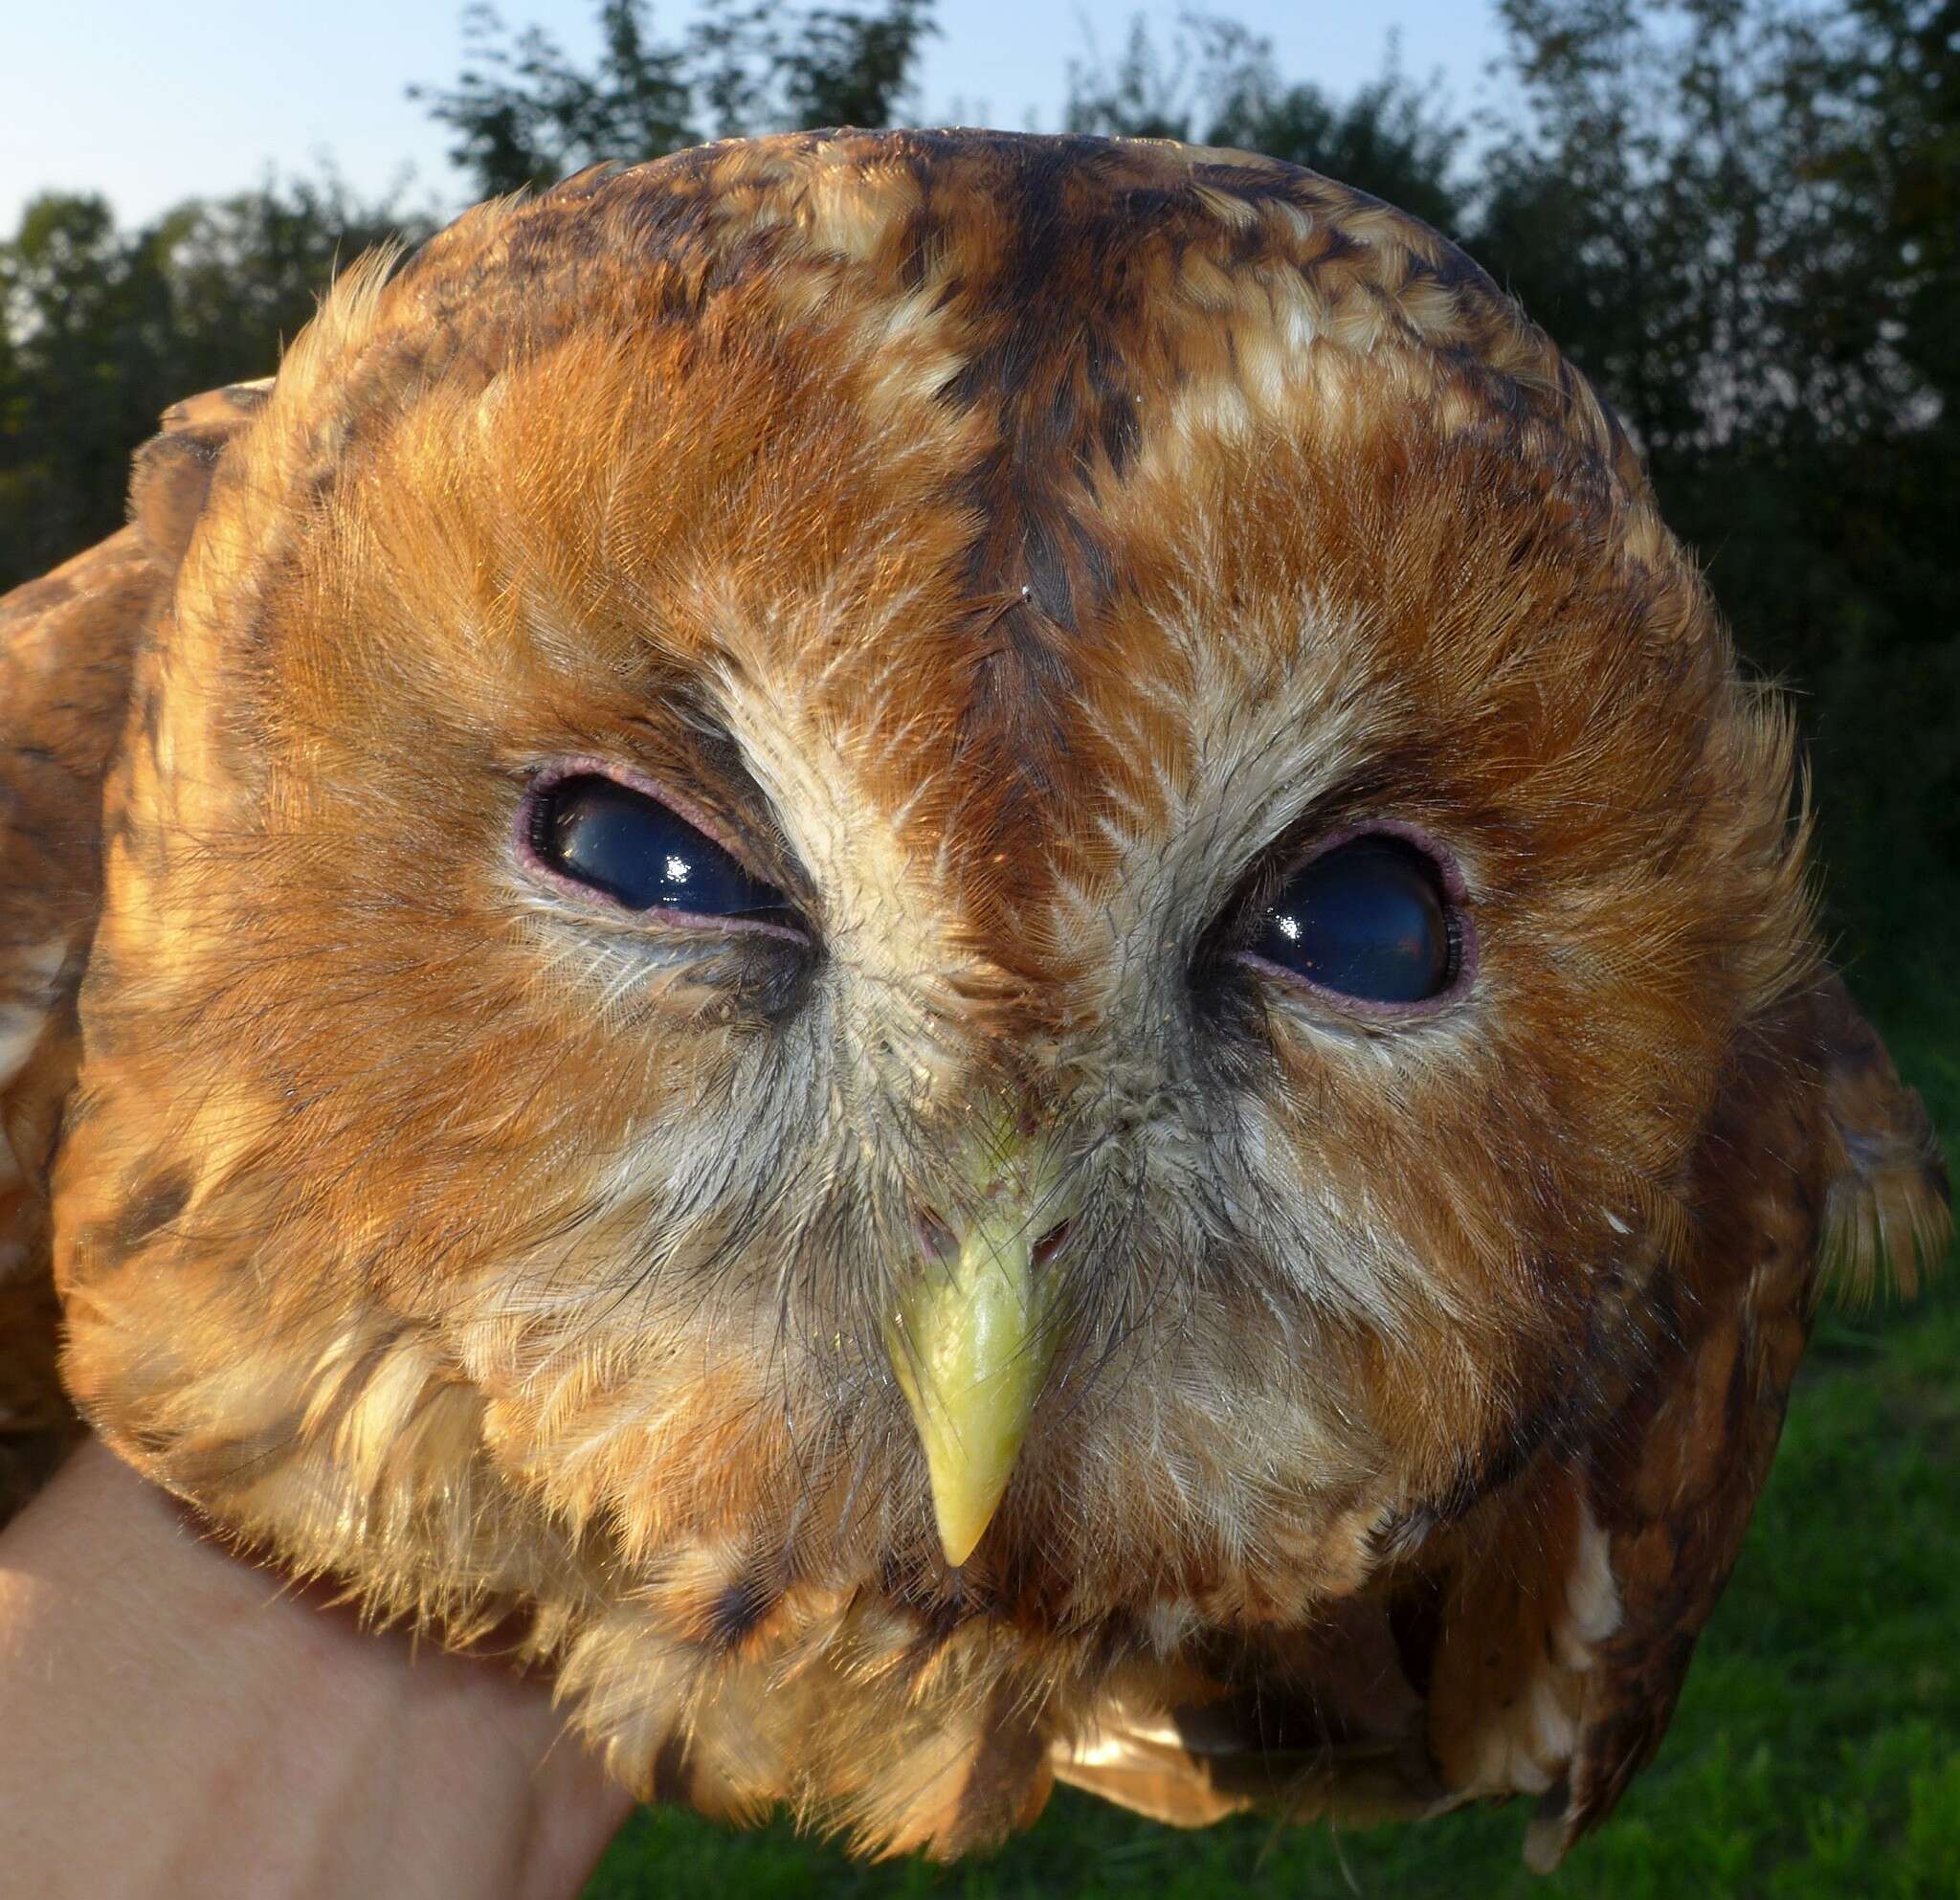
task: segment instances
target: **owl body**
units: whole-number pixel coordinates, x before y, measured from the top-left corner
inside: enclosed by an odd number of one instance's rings
[[[875,1851],[963,1852],[1033,1819],[1057,1774],[1166,1819],[1429,1812],[1483,1794],[1541,1796],[1530,1852],[1553,1861],[1653,1751],[1767,1469],[1828,1245],[1865,1266],[1936,1247],[1944,1193],[1925,1115],[1816,954],[1786,716],[1748,683],[1612,414],[1471,263],[1414,220],[1296,168],[1154,143],[899,132],[807,135],[714,146],[474,211],[412,257],[349,271],[271,384],[188,411],[140,462],[133,526],[64,583],[14,597],[5,743],[31,813],[102,808],[5,901],[11,1336],[46,1426],[49,1275],[65,1321],[60,1381],[94,1429],[244,1545],[459,1639],[518,1618],[578,1724],[635,1788],[746,1821],[781,1802]],[[1369,905],[1395,879],[1431,960],[1410,985],[1295,960],[1276,928],[1333,928],[1339,865]],[[100,682],[66,749],[25,742],[78,698],[59,672]]]

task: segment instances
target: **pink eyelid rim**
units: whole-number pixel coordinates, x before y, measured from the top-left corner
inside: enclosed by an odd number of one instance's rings
[[[548,887],[606,912],[679,928],[689,934],[738,934],[766,936],[806,947],[813,941],[806,931],[752,919],[733,919],[657,906],[637,911],[564,874],[544,861],[531,842],[533,816],[539,800],[559,785],[577,777],[597,776],[617,783],[658,802],[724,850],[754,877],[762,878],[739,844],[693,802],[657,780],[615,761],[580,755],[558,760],[537,773],[525,790],[518,811],[514,838],[518,858],[527,872]]]
[[[1435,995],[1412,1003],[1393,1003],[1349,996],[1247,950],[1233,952],[1234,960],[1261,972],[1295,994],[1330,1002],[1343,1014],[1365,1020],[1401,1023],[1435,1017],[1460,1000],[1476,979],[1479,962],[1479,943],[1466,884],[1456,858],[1421,828],[1401,820],[1385,818],[1342,827],[1325,835],[1288,865],[1284,875],[1288,879],[1331,851],[1364,837],[1389,836],[1414,846],[1428,858],[1439,875],[1447,906],[1456,921],[1456,970],[1449,984]]]

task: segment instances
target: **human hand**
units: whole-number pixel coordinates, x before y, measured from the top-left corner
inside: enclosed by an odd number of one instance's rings
[[[632,1804],[554,1715],[546,1684],[521,1678],[493,1660],[447,1654],[395,1632],[375,1633],[224,1552],[168,1497],[91,1441],[0,1538],[0,1860],[7,1890],[49,1899],[252,1895],[255,1900],[367,1900],[429,1895],[552,1900],[574,1894]]]

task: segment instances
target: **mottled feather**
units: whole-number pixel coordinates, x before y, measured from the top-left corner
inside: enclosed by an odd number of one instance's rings
[[[1942,1251],[1945,1186],[1926,1118],[1817,951],[1789,717],[1748,681],[1609,409],[1473,263],[1414,220],[1297,168],[1174,145],[969,133],[814,134],[711,146],[475,210],[414,255],[349,270],[269,388],[189,406],[138,461],[132,528],[3,606],[1,1098],[21,1179],[8,1183],[0,1399],[48,1444],[74,1405],[126,1457],[251,1550],[454,1638],[511,1628],[628,1785],[746,1822],[780,1805],[872,1852],[963,1853],[1030,1822],[1058,1776],[1169,1821],[1435,1813],[1478,1796],[1534,1796],[1530,1858],[1552,1863],[1653,1753],[1763,1482],[1827,1255],[1857,1282]],[[891,1335],[939,1232],[981,1220],[1011,1175],[1040,1245],[1027,1434],[971,1556],[950,1564]],[[1278,981],[1235,950],[1258,893],[1328,840],[1377,831],[1435,858],[1457,928],[1451,988],[1399,1015]],[[540,876],[525,826],[541,784],[572,768],[656,789],[785,895],[813,944],[664,927]]]

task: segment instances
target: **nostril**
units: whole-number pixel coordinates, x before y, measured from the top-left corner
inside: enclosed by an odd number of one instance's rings
[[[943,1261],[956,1259],[960,1251],[958,1240],[935,1208],[921,1208],[914,1211],[914,1229],[919,1245],[927,1258]]]
[[[941,1261],[954,1261],[961,1255],[960,1238],[937,1208],[918,1206],[913,1213],[915,1242],[926,1258]],[[1036,1241],[1032,1250],[1032,1261],[1036,1265],[1046,1265],[1067,1241],[1071,1223],[1066,1218],[1052,1227]]]
[[[1036,1242],[1033,1254],[1035,1264],[1045,1265],[1063,1245],[1068,1236],[1071,1223],[1065,1218],[1053,1227]]]

